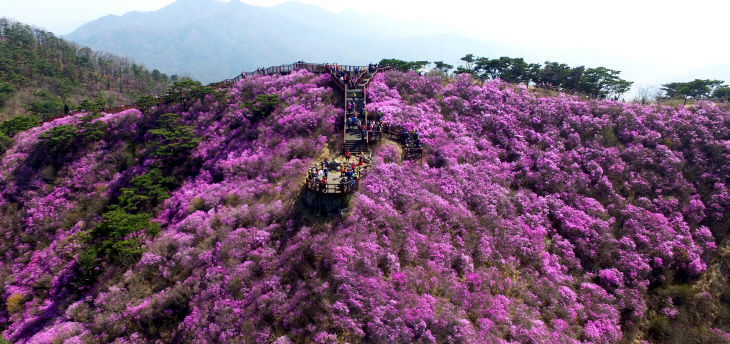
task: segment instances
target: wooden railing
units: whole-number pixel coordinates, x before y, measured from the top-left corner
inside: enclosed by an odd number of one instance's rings
[[[328,72],[330,75],[333,81],[338,87],[346,92],[347,88],[347,85],[330,69]]]
[[[423,147],[408,143],[401,138],[401,133],[403,133],[404,128],[396,125],[389,125],[384,127],[383,127],[381,131],[371,131],[373,141],[380,142],[384,138],[400,143],[403,150],[403,156],[405,160],[414,160],[422,158],[423,151]]]
[[[243,78],[258,75],[288,74],[294,71],[303,69],[313,73],[326,73],[330,72],[327,67],[330,64],[318,63],[297,62],[292,64],[286,65],[274,66],[266,68],[260,68],[252,72],[244,72],[231,79],[227,79],[216,83],[211,83],[210,86],[223,87],[228,87],[238,82]],[[336,65],[344,71],[351,73],[356,73],[365,68],[367,71],[368,66],[340,65]]]
[[[252,72],[243,72],[235,77],[218,82],[209,84],[209,86],[218,87],[229,87],[241,80],[243,78],[258,75],[288,74],[294,71],[303,69],[313,73],[331,73],[338,84],[345,85],[326,67],[333,66],[335,64],[297,62],[292,64],[286,65],[274,66],[266,68],[260,68]],[[369,74],[369,66],[343,65],[336,65],[342,70],[349,73],[357,73],[356,84],[360,83],[365,75]],[[390,70],[392,67],[379,67],[374,64],[375,70],[372,74],[382,71]],[[371,77],[365,87],[372,81]]]
[[[372,75],[368,80],[366,84],[362,87],[365,88],[367,88],[373,80],[376,73],[381,72],[387,71],[392,69],[393,68],[389,66],[385,67],[381,67],[375,66],[375,71]],[[360,79],[362,76],[358,78],[357,84],[359,85],[359,84],[362,80]],[[364,75],[367,75],[367,73],[364,73]]]
[[[357,190],[359,186],[359,179],[357,180],[349,181],[345,183],[322,183],[321,181],[313,180],[307,180],[307,188],[311,191],[320,193],[333,194],[346,194]]]

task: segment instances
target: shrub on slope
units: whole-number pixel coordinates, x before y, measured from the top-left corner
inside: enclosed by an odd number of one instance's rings
[[[350,226],[346,225],[343,245],[354,246],[358,254],[342,264],[359,304],[372,303],[371,308],[390,307],[391,323],[380,324],[378,328],[383,335],[415,330],[417,319],[402,329],[407,313],[425,314],[441,309],[453,309],[425,322],[437,341],[453,338],[452,327],[438,328],[439,321],[461,322],[466,339],[494,341],[493,336],[529,341],[564,341],[566,336],[581,340],[614,342],[624,337],[631,338],[647,315],[647,295],[653,289],[689,281],[701,274],[715,249],[714,237],[723,238],[727,235],[728,200],[728,110],[706,102],[694,108],[643,107],[612,102],[583,102],[571,97],[535,98],[520,88],[493,82],[477,87],[464,78],[444,87],[438,78],[424,78],[411,74],[394,73],[378,77],[369,90],[370,110],[383,112],[385,121],[418,130],[430,150],[427,169],[411,165],[379,165],[365,181]],[[351,277],[364,274],[373,277],[388,294],[371,297],[373,287],[358,288]],[[409,307],[426,289],[438,295],[429,309],[413,312]],[[373,259],[364,266],[359,260],[365,249]],[[436,95],[413,102],[413,97],[425,93]],[[393,305],[379,300],[410,300]],[[387,283],[396,266],[398,279]],[[504,315],[494,316],[491,312],[504,307]],[[718,325],[708,319],[699,326]]]
[[[725,238],[728,216],[727,168],[730,111],[708,103],[689,109],[627,105],[614,102],[584,102],[572,97],[540,98],[497,81],[478,86],[463,78],[444,85],[441,80],[396,72],[376,77],[369,90],[370,110],[383,112],[385,121],[417,129],[427,149],[423,165],[394,158],[394,147],[379,147],[376,166],[365,178],[350,215],[342,221],[305,222],[292,205],[302,185],[305,169],[326,145],[341,111],[330,103],[335,94],[325,86],[328,77],[297,72],[287,76],[245,78],[231,89],[227,104],[218,104],[210,97],[187,108],[173,108],[202,139],[190,156],[200,163],[154,212],[161,234],[145,239],[140,262],[101,280],[80,298],[59,293],[67,271],[73,272],[73,256],[80,251],[58,233],[78,233],[82,224],[61,225],[63,213],[30,233],[47,237],[48,246],[24,242],[4,250],[9,258],[2,268],[5,305],[1,313],[6,338],[23,342],[56,340],[130,343],[161,342],[440,342],[617,342],[652,334],[646,327],[661,329],[662,318],[682,317],[681,301],[702,296],[677,286],[701,276],[715,250],[715,238]],[[62,210],[84,193],[47,187],[49,180],[75,172],[65,167],[33,174],[21,185],[4,173],[3,218],[12,219],[11,239],[24,228],[30,209],[41,209],[51,194],[68,200],[58,203]],[[13,147],[2,157],[10,172],[19,169],[43,132],[72,120],[65,119],[19,134]],[[100,174],[80,184],[116,190],[151,166],[145,157],[123,176]],[[282,104],[268,115],[254,114],[256,97],[276,94]],[[697,338],[719,338],[725,326],[703,318]],[[68,156],[90,166],[101,165],[83,150]],[[24,212],[11,216],[11,208],[23,203]],[[109,124],[110,131],[129,127]]]
[[[216,243],[210,228],[196,227],[197,237],[184,229],[213,210],[211,216],[230,224],[265,223],[279,219],[301,186],[301,173],[325,145],[328,138],[320,134],[333,132],[333,119],[339,112],[330,104],[331,90],[322,86],[328,80],[302,72],[279,78],[265,77],[246,80],[233,89],[224,107],[210,97],[185,109],[178,105],[156,113],[177,112],[202,140],[187,161],[198,161],[200,166],[190,165],[184,173],[177,173],[181,166],[168,164],[165,146],[178,147],[176,138],[186,133],[173,130],[153,129],[154,118],[146,119],[136,109],[98,119],[109,123],[101,141],[84,145],[64,144],[54,161],[28,164],[32,155],[45,140],[72,140],[82,120],[75,117],[66,117],[19,134],[11,149],[3,156],[3,197],[1,201],[5,237],[13,239],[3,245],[3,295],[5,299],[22,297],[21,306],[0,311],[6,338],[14,341],[31,342],[53,339],[107,341],[141,332],[145,337],[171,340],[175,329],[188,312],[187,301],[172,293],[164,305],[169,309],[154,316],[152,329],[130,311],[143,301],[162,297],[189,277],[205,272],[201,265],[188,265],[198,254],[205,255]],[[144,252],[141,261],[124,275],[112,265],[102,265],[102,276],[94,287],[79,294],[65,288],[72,285],[78,270],[76,264],[84,244],[85,233],[103,220],[98,215],[106,204],[115,199],[132,178],[160,165],[166,174],[180,176],[182,186],[154,212],[163,232],[156,238],[142,237]],[[251,120],[254,115],[243,104],[262,92],[276,93],[283,102],[278,110],[253,125]],[[181,268],[170,262],[171,274],[155,264],[157,255],[171,259],[183,259]],[[190,277],[188,296],[207,279]],[[101,316],[91,318],[85,309],[94,308]],[[135,133],[139,136],[132,140],[118,139]],[[131,209],[120,196],[121,209]],[[174,249],[178,243],[185,243],[177,253]],[[119,305],[131,308],[125,314]],[[216,234],[225,239],[225,230]],[[59,132],[72,132],[68,138]],[[153,310],[140,307],[145,313]]]

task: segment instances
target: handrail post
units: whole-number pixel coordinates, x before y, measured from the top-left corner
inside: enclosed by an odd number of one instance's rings
[[[343,144],[346,145],[347,139],[347,133],[346,135],[347,127],[347,115],[348,117],[347,110],[347,85],[345,85],[344,88],[344,102],[345,100],[344,109],[345,113],[344,117],[343,128]]]
[[[361,90],[361,91],[363,98],[363,110],[365,114],[365,118],[366,138],[366,147],[369,147],[369,132],[367,131],[368,121],[368,113],[365,109],[366,103],[366,97],[365,90],[364,86]]]

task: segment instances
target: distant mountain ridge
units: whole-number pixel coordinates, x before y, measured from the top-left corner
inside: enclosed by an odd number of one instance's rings
[[[126,55],[169,74],[188,75],[204,82],[212,82],[229,78],[245,70],[252,70],[260,66],[283,64],[298,60],[317,62],[333,61],[355,64],[376,62],[383,58],[428,59],[456,61],[468,51],[491,56],[495,47],[464,36],[437,34],[435,30],[421,31],[413,25],[390,18],[348,11],[333,13],[316,6],[299,3],[285,3],[269,8],[249,5],[236,0],[225,3],[215,0],[180,0],[155,12],[131,12],[121,16],[109,15],[83,25],[65,38],[96,49]]]

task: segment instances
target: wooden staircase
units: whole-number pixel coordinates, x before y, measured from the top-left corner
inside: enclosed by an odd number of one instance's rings
[[[360,153],[368,153],[368,142],[367,137],[363,137],[361,130],[347,125],[347,118],[351,118],[355,116],[364,123],[367,123],[367,114],[363,110],[360,116],[361,110],[365,109],[366,99],[364,89],[372,76],[372,74],[368,73],[363,80],[360,80],[356,88],[345,88],[345,104],[354,103],[355,105],[354,110],[350,111],[346,111],[346,115],[344,135],[344,149],[349,152],[354,156]]]

